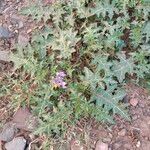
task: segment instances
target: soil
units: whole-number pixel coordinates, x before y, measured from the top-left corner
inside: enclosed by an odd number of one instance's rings
[[[66,150],[79,150],[83,149],[88,150],[95,150],[98,143],[105,145],[105,149],[112,150],[150,150],[150,97],[145,89],[132,84],[128,84],[126,88],[128,93],[128,94],[124,100],[129,106],[129,113],[131,117],[131,121],[129,122],[123,119],[119,116],[115,116],[116,125],[111,125],[101,124],[92,119],[84,119],[80,120],[76,127],[72,128],[68,130],[67,138],[69,142],[65,145],[64,145],[59,149]],[[0,13],[2,13],[0,16],[0,24],[6,28],[14,34],[14,38],[7,39],[8,43],[4,43],[3,40],[0,40],[0,51],[10,51],[14,49],[15,43],[22,42],[24,45],[24,40],[27,44],[30,39],[30,32],[38,26],[32,22],[29,18],[22,16],[18,13],[21,8],[26,5],[25,1],[19,0],[18,1],[14,0],[6,0],[4,1],[0,1]],[[3,96],[3,99],[0,99],[0,125],[1,125],[9,121],[13,113],[9,108],[9,98]],[[11,64],[7,61],[0,61],[0,81],[5,71],[11,71]],[[36,141],[35,137],[28,132],[24,131],[20,131],[19,135],[24,136],[28,142],[35,142]],[[0,150],[1,150],[1,144],[3,145],[4,143],[0,141]],[[58,150],[58,145],[53,148]],[[33,144],[33,147],[37,147],[36,144]],[[32,148],[33,150],[36,148]]]

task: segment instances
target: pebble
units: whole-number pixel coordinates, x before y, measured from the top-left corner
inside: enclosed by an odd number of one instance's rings
[[[20,46],[24,48],[26,45],[27,47],[27,45],[29,42],[29,35],[25,33],[19,33],[18,40],[18,42],[19,46]]]
[[[70,144],[71,145],[70,148],[72,150],[83,150],[83,146],[79,143],[81,142],[77,140],[72,140]]]
[[[103,138],[103,141],[109,143],[111,142],[111,138],[107,137],[109,138]]]
[[[11,22],[16,25],[16,28],[17,26],[19,30],[20,29],[24,27],[24,26],[21,16],[19,16],[15,14],[16,15],[12,15],[11,18]]]
[[[133,122],[134,121],[138,119],[138,116],[137,115],[133,115],[132,118]]]
[[[96,147],[95,150],[108,150],[108,144],[101,141],[99,141],[96,143]]]
[[[3,61],[7,61],[5,62],[9,61],[9,51],[0,51],[0,60]]]
[[[122,130],[118,132],[118,135],[121,136],[125,136],[126,132],[126,129],[122,129]]]
[[[121,144],[119,143],[114,143],[113,145],[113,149],[119,149],[121,146]]]
[[[113,136],[110,132],[109,134],[109,137],[112,138],[113,138]]]
[[[136,145],[137,148],[139,148],[141,144],[141,142],[139,140]]]
[[[7,28],[0,26],[0,38],[4,39],[8,39],[8,38],[12,37],[12,34]]]
[[[133,99],[130,99],[130,104],[135,107],[136,105],[137,107],[138,101],[136,98],[131,98]]]
[[[146,107],[145,106],[145,104],[141,103],[139,103],[139,106],[142,108]]]
[[[126,143],[125,145],[124,143],[124,148],[128,150],[132,150],[132,145],[128,143]]]
[[[19,137],[15,138],[11,141],[5,144],[5,146],[6,150],[24,150],[26,146],[26,140],[22,137]]]

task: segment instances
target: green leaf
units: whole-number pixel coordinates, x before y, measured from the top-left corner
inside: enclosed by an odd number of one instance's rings
[[[82,79],[85,85],[90,85],[93,90],[95,89],[97,84],[100,80],[100,76],[99,75],[94,73],[89,69],[86,67],[85,66],[84,71],[85,75]]]
[[[130,35],[130,39],[133,41],[131,41],[134,47],[140,46],[139,45],[142,41],[142,28],[139,26],[137,25],[135,26],[134,27],[131,31]]]
[[[146,22],[146,23],[143,29],[143,34],[147,35],[146,36],[146,43],[150,41],[150,21]]]
[[[106,18],[107,12],[109,17],[111,20],[115,12],[117,12],[117,10],[115,6],[113,5],[115,4],[110,4],[109,0],[105,0],[104,2],[100,1],[99,1],[94,5],[97,7],[91,8],[91,13],[94,14],[96,14],[99,18],[101,14],[104,18],[105,16]]]
[[[98,77],[98,80],[102,82],[106,85],[107,85],[107,86],[111,84],[115,84],[117,82],[113,79],[113,75],[114,75],[112,70],[111,69],[111,68],[113,64],[112,62],[108,60],[108,55],[97,54],[94,58],[92,62],[92,65],[95,65],[96,69],[95,70],[96,74],[100,74],[99,75],[102,73],[104,74],[100,77],[102,78]]]
[[[117,55],[119,60],[117,60],[113,61],[113,66],[114,76],[116,76],[120,83],[125,79],[125,76],[128,72],[128,74],[132,75],[133,71],[134,72],[133,70],[135,65],[133,60],[134,59],[130,58],[127,59],[125,54],[123,53],[118,53]]]
[[[72,53],[76,51],[75,47],[77,43],[77,42],[81,39],[77,37],[77,31],[73,31],[73,29],[71,28],[68,30],[61,30],[61,29],[57,32],[54,34],[53,42],[51,43],[52,47],[53,50],[55,51],[59,51],[60,53],[60,58],[70,58]]]
[[[120,90],[116,89],[116,85],[108,87],[106,90],[100,88],[99,87],[93,96],[92,95],[91,101],[96,101],[96,104],[100,106],[105,107],[103,108],[109,112],[110,111],[114,112],[113,113],[114,116],[114,114],[118,114],[120,115],[128,120],[130,120],[130,119],[127,113],[124,109],[120,102],[124,97],[127,94],[122,90]]]

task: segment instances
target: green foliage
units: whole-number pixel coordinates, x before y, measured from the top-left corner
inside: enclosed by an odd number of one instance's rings
[[[130,74],[131,75],[132,75],[134,67],[134,63],[132,59],[132,58],[127,59],[124,53],[120,54],[122,53],[117,53],[119,54],[116,54],[119,60],[120,61],[114,61],[113,64],[114,62],[113,68],[115,76],[116,76],[120,83],[122,83],[125,78],[126,73]]]
[[[108,12],[108,16],[111,20],[112,18],[115,12],[116,14],[117,12],[117,6],[116,8],[113,2],[111,4],[109,0],[101,1],[99,1],[97,0],[95,4],[95,7],[93,8],[91,8],[91,12],[94,16],[96,14],[99,18],[101,15],[104,19],[106,16]]]
[[[73,125],[82,118],[94,117],[96,120],[114,123],[113,118],[114,115],[120,115],[129,120],[130,118],[127,113],[126,105],[121,102],[125,95],[123,86],[128,81],[137,83],[148,75],[150,71],[150,44],[149,22],[150,4],[144,5],[148,1],[140,0],[138,2],[135,0],[90,0],[80,0],[60,1],[58,0],[53,3],[44,5],[42,1],[35,2],[22,10],[22,14],[30,16],[43,26],[32,33],[32,37],[30,43],[27,47],[23,49],[18,46],[16,52],[11,54],[11,58],[14,63],[14,74],[18,75],[9,77],[9,85],[4,91],[10,96],[13,101],[13,106],[28,105],[32,108],[33,113],[37,115],[39,119],[39,127],[35,133],[52,137],[63,136],[66,131],[68,126]],[[53,83],[57,73],[63,70],[67,76],[63,79],[67,84],[67,88],[61,88],[60,84]]]
[[[124,91],[116,89],[116,85],[111,85],[113,86],[107,87],[109,88],[105,90],[101,88],[97,88],[97,90],[93,95],[91,99],[92,101],[96,101],[96,104],[99,106],[103,107],[104,110],[108,111],[112,111],[112,115],[119,114],[123,117],[129,120],[130,120],[130,118],[127,114],[127,113],[123,108],[119,102],[123,99],[126,94]]]

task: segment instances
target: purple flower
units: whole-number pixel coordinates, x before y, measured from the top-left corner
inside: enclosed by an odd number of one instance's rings
[[[56,77],[62,77],[63,78],[67,75],[62,71],[56,73]]]
[[[66,82],[64,81],[64,77],[67,75],[62,71],[56,73],[56,77],[55,78],[54,77],[52,81],[54,85],[54,87],[60,87],[64,89],[66,88]]]

